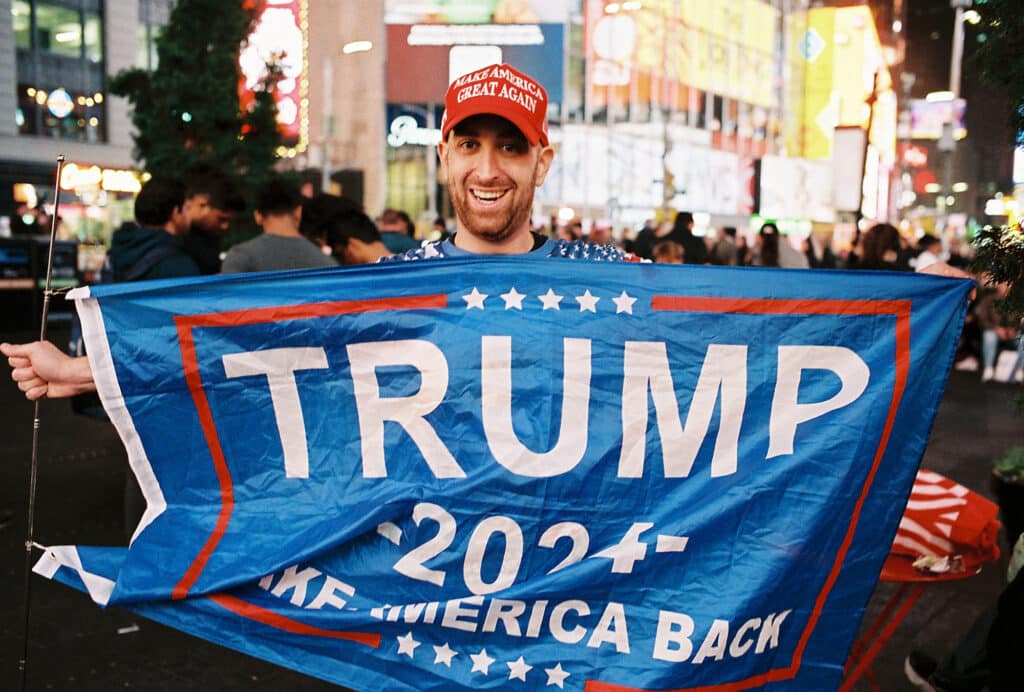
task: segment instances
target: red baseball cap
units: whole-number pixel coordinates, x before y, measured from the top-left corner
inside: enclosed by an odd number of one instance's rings
[[[453,127],[467,118],[481,114],[492,114],[505,118],[514,124],[532,145],[548,146],[547,93],[540,84],[527,75],[506,64],[495,64],[461,76],[449,86],[445,99],[445,111],[442,120],[442,139],[446,138]]]

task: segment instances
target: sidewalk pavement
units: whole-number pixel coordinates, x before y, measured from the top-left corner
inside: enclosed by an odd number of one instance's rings
[[[211,644],[138,617],[120,608],[101,609],[79,592],[38,577],[32,577],[28,691],[73,690],[84,692],[134,689],[158,692],[195,688],[207,690],[262,692],[322,692],[339,688]],[[66,401],[43,401],[35,537],[43,544],[123,545],[126,541],[121,510],[127,464],[121,443],[110,424],[73,415]],[[1024,429],[1013,402],[1021,387],[1003,384],[980,384],[977,373],[952,372],[922,466],[945,475],[994,500],[987,483],[991,463],[1008,445],[1024,443]],[[17,663],[23,650],[22,613],[28,485],[33,408],[7,377],[6,367],[0,375],[0,410],[4,415],[0,440],[0,509],[13,509],[13,521],[6,527],[0,520],[0,690],[18,690],[20,684]],[[938,657],[959,639],[980,612],[993,603],[1004,585],[1008,548],[1002,539],[1003,558],[970,580],[930,586],[873,665],[880,687],[887,692],[912,692],[902,672],[903,658],[912,648],[922,648]],[[870,622],[895,586],[880,583],[872,599],[865,622]],[[0,341],[29,341],[30,333],[0,334]],[[67,336],[57,329],[50,335],[58,345]],[[855,689],[868,690],[864,680]]]

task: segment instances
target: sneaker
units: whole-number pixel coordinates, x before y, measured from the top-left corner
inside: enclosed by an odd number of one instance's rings
[[[981,380],[983,382],[988,382],[994,379],[994,368],[990,366],[984,368]]]
[[[937,669],[938,665],[937,661],[927,654],[913,649],[904,661],[904,671],[907,678],[915,687],[926,692],[937,692],[937,688],[929,681]]]

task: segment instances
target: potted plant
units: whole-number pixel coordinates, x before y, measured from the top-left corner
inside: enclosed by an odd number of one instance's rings
[[[1008,448],[1000,458],[993,465],[991,480],[991,487],[996,496],[1007,537],[1011,546],[1015,544],[1017,538],[1024,529],[1024,445],[1015,445]]]

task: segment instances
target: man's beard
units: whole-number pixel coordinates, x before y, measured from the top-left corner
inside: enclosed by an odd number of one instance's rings
[[[506,211],[497,211],[493,214],[481,214],[472,210],[468,198],[472,195],[467,186],[454,190],[451,199],[457,218],[461,220],[463,226],[473,235],[490,242],[502,242],[510,237],[529,220],[532,212],[532,193],[524,200],[516,200],[515,196],[519,191],[518,187],[512,189],[506,194],[513,195],[512,206]],[[532,191],[536,178],[536,168],[528,189]],[[490,221],[496,217],[496,221]]]

